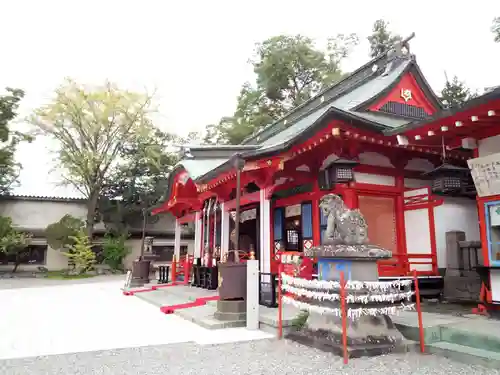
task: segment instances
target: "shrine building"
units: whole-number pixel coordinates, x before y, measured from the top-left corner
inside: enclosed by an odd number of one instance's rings
[[[500,201],[500,129],[500,88],[496,88],[456,108],[445,109],[429,85],[405,40],[400,47],[380,55],[276,121],[237,145],[194,146],[184,149],[182,159],[171,173],[165,201],[153,210],[155,214],[168,211],[176,216],[176,231],[183,223],[195,222],[194,258],[204,267],[214,267],[232,248],[231,233],[234,227],[237,167],[241,170],[240,233],[239,250],[256,253],[262,275],[276,274],[278,260],[291,261],[305,249],[321,244],[326,221],[318,206],[321,196],[331,193],[341,196],[348,208],[360,208],[367,222],[369,242],[391,250],[394,258],[379,263],[379,275],[381,279],[407,278],[415,268],[423,284],[428,283],[431,289],[441,289],[451,257],[447,252],[447,231],[463,232],[461,241],[481,242],[468,265],[459,264],[457,268],[481,269],[483,302],[491,304],[500,299]]]

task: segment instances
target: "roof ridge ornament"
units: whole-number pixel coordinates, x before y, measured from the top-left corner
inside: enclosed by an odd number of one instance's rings
[[[391,49],[387,51],[387,63],[385,69],[381,76],[386,76],[392,71],[395,66],[394,61],[399,58],[414,59],[410,52],[410,48],[409,41],[416,35],[413,33],[408,37],[395,43]]]

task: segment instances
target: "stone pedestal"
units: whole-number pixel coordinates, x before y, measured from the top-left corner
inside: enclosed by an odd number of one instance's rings
[[[214,315],[215,319],[226,321],[246,321],[246,306],[247,284],[247,268],[246,263],[226,262],[218,264],[218,270],[219,274],[218,279],[218,290],[220,299],[217,303],[217,310]]]
[[[340,281],[340,272],[344,273],[345,280],[365,282],[378,281],[377,260],[391,258],[391,252],[380,247],[369,245],[346,245],[341,244],[323,246],[306,251],[304,255],[318,258],[318,279],[330,281]],[[350,357],[370,356],[388,353],[395,349],[402,339],[401,334],[396,329],[389,316],[385,315],[374,316],[366,315],[356,318],[348,318],[347,325],[347,334],[348,352]],[[342,317],[331,314],[321,314],[311,311],[303,327],[297,331],[290,334],[290,338],[307,345],[338,354],[343,355],[342,336]],[[340,301],[321,300],[298,297],[298,299],[309,304],[332,309],[340,309],[341,305]],[[364,308],[366,309],[392,306],[391,302],[376,302],[372,301],[367,303],[349,303],[346,308],[351,309]],[[352,290],[346,290],[346,295],[371,295],[390,293],[401,293],[399,289],[394,288],[393,290],[383,291],[372,291],[368,289]],[[331,292],[340,294],[340,290]]]
[[[132,269],[132,277],[130,287],[140,287],[146,284],[150,281],[149,277],[151,261],[142,259],[137,259],[133,262]]]
[[[222,321],[246,321],[246,301],[242,300],[237,301],[231,300],[227,301],[223,300],[219,300],[217,303],[217,310],[214,315],[215,318]]]

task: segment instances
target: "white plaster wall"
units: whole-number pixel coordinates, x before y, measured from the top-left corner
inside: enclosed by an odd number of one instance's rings
[[[479,141],[478,144],[479,157],[489,156],[489,155],[500,152],[500,135],[496,135],[498,136],[489,137]]]
[[[393,165],[388,157],[382,154],[374,152],[361,152],[358,157],[361,164],[376,166],[394,168],[394,165]]]
[[[85,204],[78,202],[64,202],[36,201],[10,200],[12,201],[5,201],[0,204],[0,215],[11,217],[14,224],[20,228],[41,229],[45,228],[50,224],[59,221],[63,215],[69,214],[80,219],[85,219],[86,215]]]
[[[405,211],[404,215],[405,217],[405,231],[407,251],[408,254],[431,254],[431,243],[429,227],[428,212],[427,208],[421,209]],[[416,269],[418,271],[432,271],[432,264],[410,264],[410,270]],[[431,259],[423,259],[415,261],[426,261]]]
[[[0,202],[0,215],[11,217],[14,225],[20,229],[34,229],[43,230],[49,225],[60,220],[64,215],[68,214],[85,220],[86,214],[86,208],[84,202],[76,201],[62,202],[12,199],[14,200],[5,200]],[[44,266],[50,270],[59,270],[67,268],[68,260],[60,251],[48,247],[46,255],[46,262]],[[168,232],[174,232],[175,218],[169,214],[161,214],[157,222],[148,226],[148,229],[161,230]],[[133,251],[125,258],[124,262],[126,267],[131,267],[133,260],[137,258],[140,253],[140,239],[132,239],[127,241]],[[156,239],[154,244],[164,245],[165,244],[173,245],[174,240],[172,235],[172,239]],[[181,246],[188,245],[188,252],[193,253],[193,240],[181,240]],[[20,265],[18,270],[36,270],[39,265]],[[181,227],[184,234],[192,232],[192,224]],[[47,244],[44,238],[35,238],[36,244]],[[12,265],[0,265],[0,270],[8,270],[12,269]],[[104,229],[103,223],[97,223],[95,229]]]
[[[404,181],[405,188],[420,188],[429,186],[429,181],[425,180],[413,179],[409,178],[405,178]]]
[[[139,257],[141,252],[141,239],[132,239],[127,241],[127,245],[130,247],[131,251],[124,259],[124,265],[125,269],[131,269],[132,267],[133,261]],[[153,246],[174,246],[174,238],[170,239],[153,239]],[[181,240],[180,246],[187,246],[188,254],[193,255],[194,247],[192,240]]]
[[[68,258],[59,251],[55,250],[50,247],[47,247],[46,258],[46,263],[43,265],[29,265],[23,264],[18,267],[18,271],[37,271],[38,267],[41,266],[45,267],[51,271],[64,269],[68,267]],[[0,271],[9,271],[13,269],[13,265],[10,264],[6,265],[0,265]]]
[[[434,209],[435,221],[437,255],[438,267],[446,268],[446,243],[445,234],[449,231],[461,231],[465,232],[467,241],[480,241],[478,211],[476,201],[467,198],[455,197],[444,197],[444,203]]]
[[[500,301],[500,270],[491,270],[490,281],[491,282],[492,298],[493,301]]]
[[[354,172],[354,178],[356,182],[361,183],[380,185],[391,186],[395,186],[395,178],[392,176],[378,175],[359,172]]]
[[[420,158],[413,158],[408,161],[408,162],[404,169],[408,170],[424,172],[428,172],[433,170],[434,166],[429,160]]]

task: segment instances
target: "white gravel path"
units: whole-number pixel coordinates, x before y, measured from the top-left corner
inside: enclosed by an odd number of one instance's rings
[[[497,370],[465,365],[434,356],[412,353],[351,360],[347,366],[343,365],[340,357],[307,348],[288,341],[261,340],[251,342],[209,346],[201,346],[193,344],[180,344],[164,346],[135,348],[34,358],[0,361],[0,374],[17,375],[151,375],[182,375],[186,374],[207,375],[279,375],[283,374],[298,375],[307,374],[321,375],[325,374],[360,375],[390,375],[394,374],[401,375],[491,375],[500,374]]]

